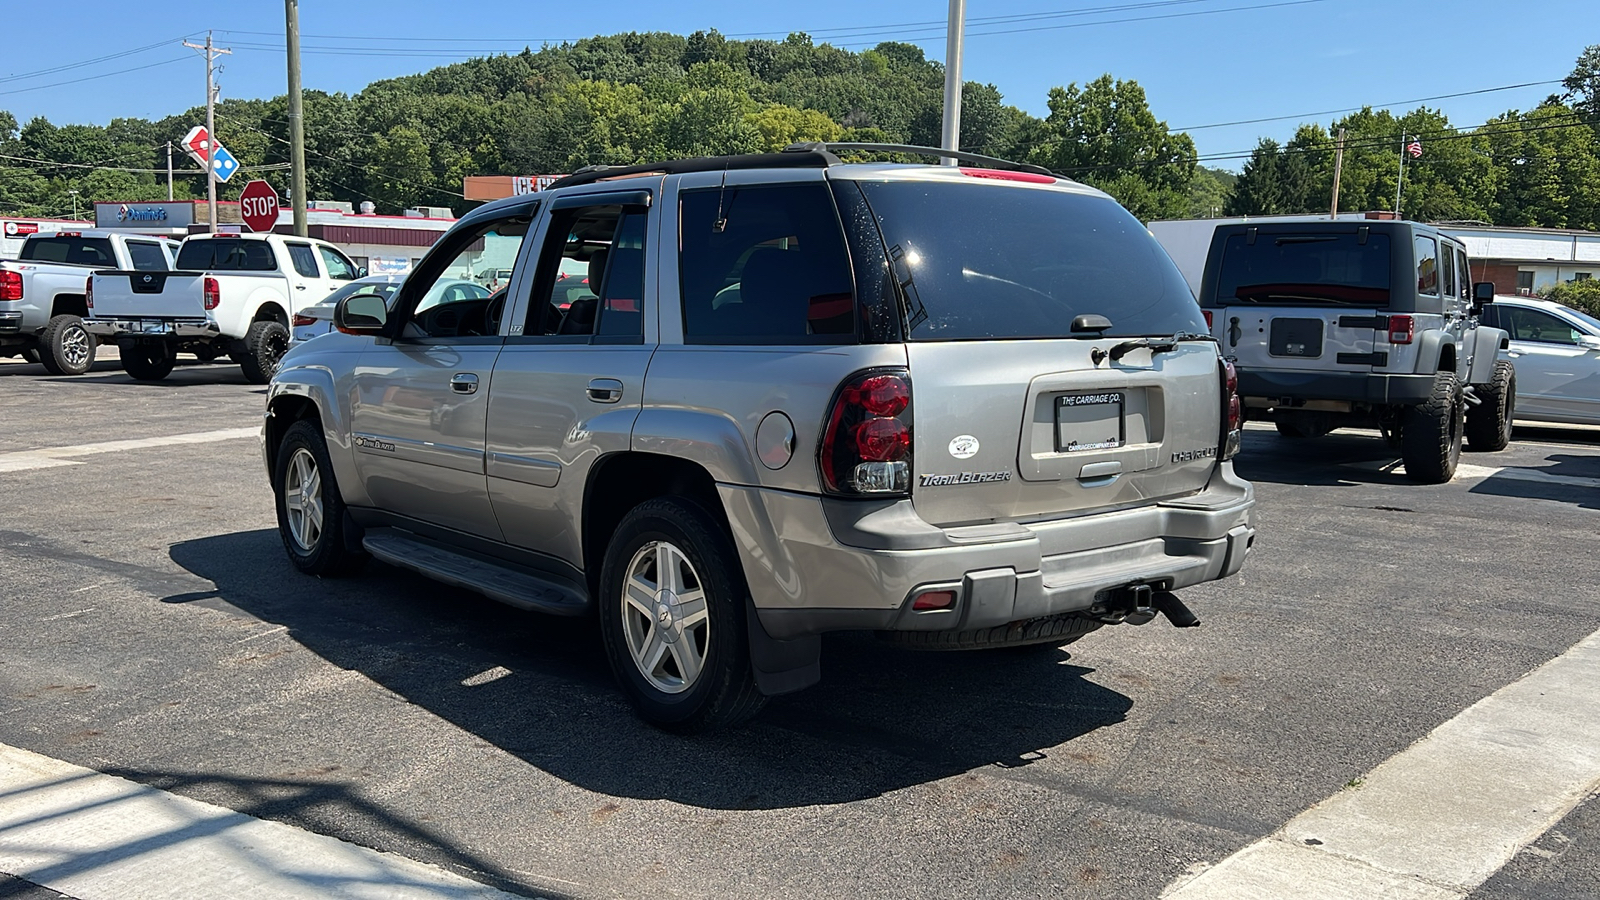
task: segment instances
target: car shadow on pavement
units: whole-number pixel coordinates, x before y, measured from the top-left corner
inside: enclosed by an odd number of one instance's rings
[[[1530,498],[1573,504],[1582,509],[1600,509],[1600,456],[1580,456],[1565,454],[1554,454],[1544,458],[1550,465],[1539,467],[1525,466],[1509,467],[1471,487],[1471,493],[1494,496]],[[1578,479],[1570,481],[1540,480],[1547,478]]]
[[[1376,431],[1338,430],[1322,437],[1292,439],[1261,429],[1252,428],[1245,431],[1242,449],[1235,459],[1235,470],[1246,480],[1293,485],[1320,486],[1352,486],[1362,484],[1394,484],[1409,483],[1399,466],[1398,455]]]
[[[798,694],[774,698],[757,718],[738,728],[709,736],[681,737],[656,730],[638,721],[612,681],[592,619],[566,619],[527,613],[374,562],[362,577],[333,581],[300,575],[287,563],[277,531],[259,529],[173,544],[169,555],[179,566],[215,584],[217,591],[166,597],[167,602],[225,603],[283,627],[300,644],[340,668],[358,671],[391,691],[550,774],[579,787],[612,796],[666,800],[711,809],[784,808],[848,802],[990,766],[1018,769],[1044,758],[1061,744],[1123,720],[1133,701],[1084,677],[1093,670],[1071,664],[1067,652],[1053,647],[945,654],[902,650],[861,634],[830,635],[824,641],[822,683]]]

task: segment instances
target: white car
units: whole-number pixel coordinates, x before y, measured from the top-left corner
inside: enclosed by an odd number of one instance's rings
[[[1501,358],[1512,360],[1516,369],[1516,420],[1574,424],[1600,424],[1600,319],[1559,303],[1527,297],[1498,296],[1483,312],[1481,321],[1509,332],[1509,348],[1500,351]]]
[[[333,311],[338,302],[345,297],[360,293],[377,293],[387,301],[392,298],[404,279],[403,275],[390,274],[367,276],[353,281],[329,295],[327,299],[304,309],[292,319],[291,347],[332,331]]]

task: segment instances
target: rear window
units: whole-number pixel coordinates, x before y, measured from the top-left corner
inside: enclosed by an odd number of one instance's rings
[[[1092,314],[1109,318],[1113,336],[1158,335],[1206,331],[1200,311],[1181,273],[1144,226],[1114,201],[1102,196],[981,184],[916,182],[860,182],[861,188],[880,226],[895,273],[904,290],[910,340],[1049,339],[1071,337],[1070,324],[1077,315]]]
[[[180,270],[253,271],[277,271],[277,265],[270,247],[265,241],[223,238],[213,238],[199,241],[186,241],[180,248],[175,267]]]
[[[161,245],[153,243],[138,241],[129,241],[126,245],[130,260],[133,269],[144,271],[161,271],[167,268],[168,262]]]
[[[1387,234],[1367,233],[1364,243],[1357,233],[1256,233],[1253,241],[1248,233],[1228,235],[1221,263],[1215,303],[1222,305],[1242,302],[1270,305],[1314,305],[1321,304],[1384,307],[1390,303],[1390,244]]]
[[[26,241],[19,256],[20,260],[26,260],[98,267],[115,268],[116,262],[110,239],[103,237],[36,237]]]

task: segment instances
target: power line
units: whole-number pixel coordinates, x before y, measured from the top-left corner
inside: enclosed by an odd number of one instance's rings
[[[1361,106],[1289,115],[1266,117],[1176,128],[1170,130],[1177,132],[1183,132],[1289,120],[1360,111],[1367,108],[1382,109],[1408,104],[1478,95],[1537,86],[1544,86],[1563,83],[1561,78],[1551,80],[1531,82],[1397,101],[1381,104],[1368,104]]]
[[[0,77],[0,83],[23,80],[61,72],[135,55],[139,53],[168,46],[173,43],[184,39],[185,35],[155,43],[112,53],[102,56],[21,74]]]
[[[187,61],[187,58],[176,58],[163,61],[65,81],[5,91],[0,91],[0,95],[10,95],[75,84],[128,73]]]

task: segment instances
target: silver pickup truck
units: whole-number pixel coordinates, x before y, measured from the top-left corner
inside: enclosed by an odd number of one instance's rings
[[[54,375],[80,375],[91,367],[95,353],[95,340],[84,328],[84,319],[89,313],[86,298],[86,284],[93,270],[115,268],[142,271],[163,271],[172,267],[179,244],[169,239],[91,230],[34,234],[26,239],[16,261],[0,261],[0,355],[20,355],[43,364]]]
[[[349,574],[369,556],[524,608],[563,616],[594,612],[616,678],[645,720],[685,732],[728,724],[755,712],[765,696],[800,689],[820,678],[820,634],[869,629],[906,646],[947,650],[1067,643],[1110,623],[1198,623],[1173,591],[1239,572],[1254,538],[1252,486],[1233,472],[1242,419],[1234,379],[1179,272],[1143,226],[1106,194],[1038,169],[963,154],[958,167],[842,163],[829,146],[803,144],[783,153],[590,170],[469,213],[433,247],[392,299],[358,292],[335,306],[336,331],[292,349],[269,387],[263,446],[288,559],[307,574]],[[509,286],[486,297],[434,291],[435,284],[510,267]]]

